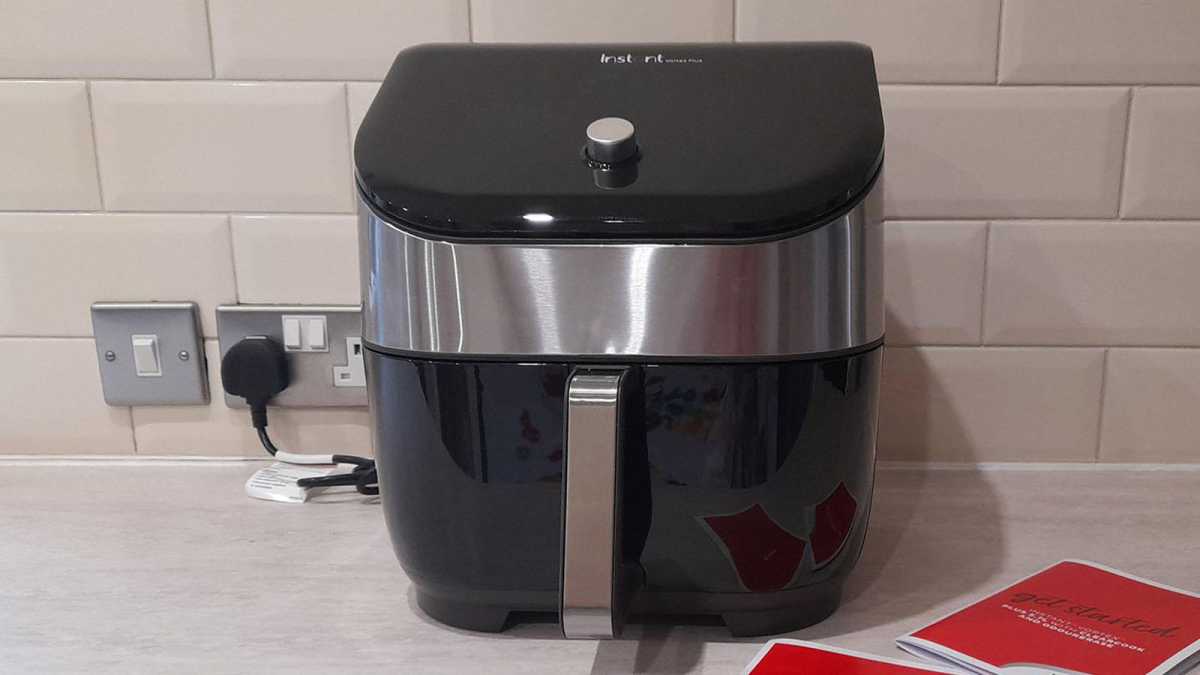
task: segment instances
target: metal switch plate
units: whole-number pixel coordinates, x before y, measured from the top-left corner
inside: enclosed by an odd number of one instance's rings
[[[362,407],[367,405],[366,387],[361,375],[361,312],[359,306],[248,305],[222,305],[217,308],[217,324],[220,352],[223,356],[236,343],[247,336],[260,335],[269,337],[283,346],[287,354],[290,378],[289,387],[270,401],[271,405],[285,407]],[[225,395],[226,404],[233,408],[246,408],[244,399]]]
[[[201,405],[209,402],[207,371],[196,304],[191,302],[152,302],[126,303],[100,302],[92,305],[91,314],[105,403],[116,406],[177,405]]]

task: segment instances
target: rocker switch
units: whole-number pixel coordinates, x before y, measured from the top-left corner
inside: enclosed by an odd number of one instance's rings
[[[283,325],[283,338],[285,350],[290,351],[298,351],[303,349],[303,345],[301,335],[301,319],[296,317],[284,317],[282,321]]]
[[[163,376],[159,357],[158,340],[157,335],[132,335],[132,347],[134,363],[137,376],[142,377],[158,377]]]
[[[327,317],[323,315],[289,315],[281,316],[282,326],[282,335],[285,351],[306,353],[325,352],[329,351],[327,331]]]
[[[306,319],[304,332],[307,338],[309,349],[315,351],[324,351],[328,349],[326,338],[326,322],[325,317],[315,317]]]

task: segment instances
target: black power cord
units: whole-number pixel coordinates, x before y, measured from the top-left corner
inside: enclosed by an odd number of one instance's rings
[[[288,387],[290,380],[286,353],[279,343],[266,336],[248,336],[229,349],[221,360],[221,379],[226,392],[245,399],[251,410],[251,421],[264,448],[272,456],[282,455],[293,458],[300,456],[282,451],[273,443],[267,431],[267,401]],[[323,461],[313,463],[351,464],[355,467],[350,473],[299,479],[297,485],[306,488],[353,485],[360,494],[375,495],[379,493],[375,462],[371,459],[350,455],[333,454],[319,457]]]

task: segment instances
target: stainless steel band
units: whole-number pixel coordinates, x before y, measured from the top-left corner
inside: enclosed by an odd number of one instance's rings
[[[390,223],[364,203],[359,211],[365,341],[385,349],[444,357],[464,356],[601,357],[788,358],[863,347],[883,336],[882,236],[877,183],[864,201],[828,223],[790,238],[745,244],[568,243],[465,243],[427,239]]]

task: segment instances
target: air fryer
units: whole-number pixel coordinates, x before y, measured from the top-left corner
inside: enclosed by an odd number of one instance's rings
[[[862,547],[871,500],[883,322],[881,227],[876,183],[883,159],[883,126],[872,54],[867,47],[847,43],[739,45],[419,46],[400,53],[358,132],[356,147],[367,381],[383,508],[396,553],[426,614],[452,626],[492,632],[537,616],[556,618],[567,637],[612,638],[629,618],[718,616],[735,635],[758,635],[802,628],[831,614]]]

